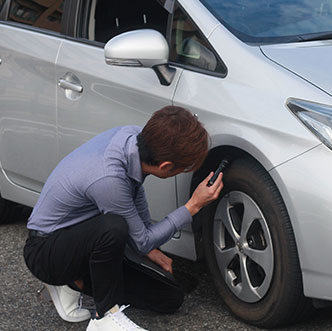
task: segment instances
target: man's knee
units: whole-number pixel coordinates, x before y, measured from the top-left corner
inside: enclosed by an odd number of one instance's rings
[[[159,313],[163,313],[170,314],[175,312],[180,308],[183,303],[184,299],[184,292],[180,286],[178,287],[169,288],[168,294],[163,298],[160,299],[158,303],[153,306],[155,307],[150,307],[150,309],[159,312]]]

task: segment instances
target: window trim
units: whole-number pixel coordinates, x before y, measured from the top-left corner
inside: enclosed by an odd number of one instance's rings
[[[174,6],[175,8],[176,4],[184,13],[188,18],[193,25],[197,30],[208,45],[210,46],[211,50],[218,61],[224,69],[224,73],[221,73],[205,69],[190,65],[188,65],[177,62],[171,61],[167,61],[170,65],[179,67],[183,69],[187,69],[188,70],[221,78],[225,78],[228,74],[228,69],[226,65],[222,60],[219,55],[206,37],[199,28],[196,23],[190,16],[180,3],[176,0]],[[170,22],[169,21],[169,26],[167,27],[169,35],[168,40],[167,39],[170,48],[171,46],[172,24],[173,24],[174,16],[174,9],[173,7],[173,12],[171,15],[172,18]]]
[[[72,4],[68,7],[67,14],[65,18],[66,22],[65,24],[66,30],[64,34],[66,39],[73,42],[77,42],[91,46],[94,46],[99,48],[103,48],[106,44],[96,41],[94,41],[78,36],[79,32],[85,30],[87,22],[86,17],[87,19],[87,14],[81,15],[86,8],[91,6],[92,0],[66,0]],[[78,27],[81,22],[84,22],[85,26],[82,28]],[[73,17],[76,19],[72,20],[69,18]]]
[[[80,31],[82,35],[85,35],[87,31],[89,20],[89,16],[91,8],[92,2],[94,0],[80,0],[76,11],[77,20],[76,29],[73,36],[79,40],[84,39],[91,41],[87,38],[79,37]]]
[[[190,65],[182,64],[177,62],[169,61],[168,64],[174,67],[179,67],[177,68],[185,69],[189,71],[196,72],[198,73],[216,77],[220,78],[224,78],[227,76],[228,72],[228,70],[226,70],[226,73],[222,73],[216,72],[201,68]],[[228,68],[224,66],[226,69]]]
[[[57,32],[50,30],[42,28],[30,26],[23,23],[8,21],[0,21],[0,24],[4,24],[12,27],[21,28],[22,30],[26,30],[39,33],[46,35],[49,35],[55,37],[63,38],[65,37],[61,32]]]
[[[83,32],[86,27],[88,20],[86,19],[87,15],[85,13],[85,17],[81,17],[81,13],[88,7],[91,5],[91,0],[81,0],[66,0],[65,3],[66,10],[63,12],[67,14],[63,17],[64,25],[64,29],[63,34],[65,38],[71,41],[95,47],[102,48],[107,44],[105,43],[94,41],[78,36],[80,29],[77,25],[84,21],[84,25],[82,29]],[[176,67],[203,74],[220,78],[225,78],[228,73],[228,68],[219,56],[209,41],[179,2],[174,0],[174,6],[178,4],[178,6],[190,20],[190,21],[210,47],[217,60],[221,64],[225,71],[224,73],[215,72],[194,66],[183,64],[169,60],[168,64],[173,67]],[[169,13],[166,30],[166,39],[170,49],[171,45],[172,24],[174,19],[174,7],[173,8],[173,12]],[[75,17],[75,20],[70,21],[70,17]]]
[[[66,40],[68,40],[74,42],[78,42],[78,43],[87,45],[92,46],[103,49],[105,47],[106,43],[104,43],[96,41],[89,40],[84,38],[80,37],[64,36]]]
[[[80,0],[65,0],[64,6],[64,10],[61,25],[61,33],[65,36],[67,36],[74,37],[75,35],[78,19],[78,13],[79,13],[78,9],[80,4]]]
[[[6,21],[9,15],[11,0],[5,0],[5,3],[4,3],[0,13],[0,20]]]
[[[78,28],[74,36],[77,40],[86,44],[99,46],[102,45],[106,45],[106,43],[98,42],[100,41],[89,40],[87,36],[82,37],[78,35],[80,31],[84,31],[85,36],[88,30],[89,19],[89,15],[85,12],[89,11],[90,13],[90,7],[93,0],[76,0],[80,2],[79,7],[77,12],[77,16],[79,17],[77,24],[78,25],[81,21],[83,25],[82,28]],[[161,8],[164,8],[165,12],[169,13],[168,14],[168,17],[166,27],[166,34],[165,38],[168,42],[168,38],[170,23],[170,16],[172,15],[165,7],[161,2],[160,0],[154,0],[152,1],[158,2]],[[82,11],[84,13],[81,15]],[[175,3],[175,0],[171,0],[174,1]]]

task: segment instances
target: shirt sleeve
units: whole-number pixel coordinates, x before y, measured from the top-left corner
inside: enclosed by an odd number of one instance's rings
[[[97,206],[100,212],[104,214],[113,213],[124,217],[128,224],[130,237],[135,244],[138,251],[145,254],[165,243],[178,231],[186,224],[191,222],[192,218],[189,212],[185,206],[180,207],[158,222],[152,224],[148,222],[144,223],[142,217],[146,212],[143,207],[140,214],[134,201],[132,191],[132,186],[128,178],[122,178],[109,176],[102,178],[90,185],[86,192],[87,197]],[[144,199],[141,195],[139,199]],[[147,204],[145,200],[146,207]]]
[[[151,224],[151,218],[147,202],[145,192],[143,185],[140,185],[137,190],[136,195],[134,201],[136,207],[139,215],[141,219],[144,223],[147,227],[148,226]]]

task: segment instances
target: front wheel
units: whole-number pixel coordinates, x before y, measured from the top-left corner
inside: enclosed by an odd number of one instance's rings
[[[304,297],[303,292],[302,279],[295,240],[290,220],[281,196],[271,177],[261,166],[251,159],[242,159],[234,161],[229,171],[225,173],[224,182],[224,188],[218,201],[205,210],[206,215],[203,225],[203,234],[204,246],[207,263],[218,291],[225,303],[234,314],[241,319],[251,324],[269,328],[296,321],[306,313],[310,306],[310,301]]]

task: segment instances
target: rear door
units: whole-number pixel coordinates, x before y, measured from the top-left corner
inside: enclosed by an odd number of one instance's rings
[[[56,65],[56,78],[59,84],[57,91],[58,126],[59,134],[59,155],[60,159],[87,140],[101,132],[113,127],[132,124],[143,126],[150,117],[153,112],[166,105],[171,104],[177,82],[182,69],[177,70],[175,78],[170,86],[161,85],[154,71],[148,68],[133,68],[110,66],[105,63],[103,48],[106,42],[113,37],[123,32],[143,28],[155,28],[165,35],[167,26],[168,14],[167,10],[157,0],[128,1],[91,0],[82,3],[78,14],[79,20],[73,33],[74,37],[63,42],[58,55]],[[176,208],[175,179],[162,180],[162,186],[157,178],[148,177],[145,185],[151,208],[152,219],[160,219]]]
[[[8,22],[0,21],[0,57],[1,61],[0,70],[0,157],[1,165],[7,176],[12,182],[20,186],[39,192],[48,175],[57,163],[56,92],[55,61],[62,39],[60,32],[64,1],[58,0],[35,1],[29,0],[12,0],[9,10]]]

